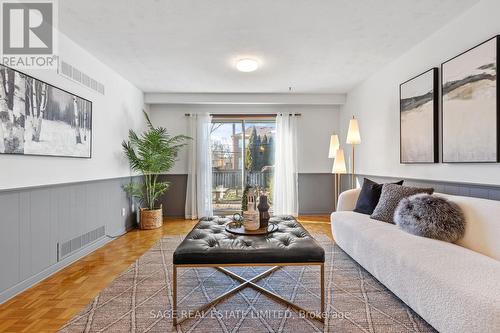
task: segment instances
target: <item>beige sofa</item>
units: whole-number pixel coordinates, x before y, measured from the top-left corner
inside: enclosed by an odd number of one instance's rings
[[[331,214],[332,232],[336,243],[348,254],[423,318],[440,332],[458,333],[500,332],[500,201],[438,194],[458,204],[464,212],[467,222],[465,237],[454,244],[412,235],[401,230],[398,226],[371,219],[368,215],[353,212],[359,193],[359,189],[345,191],[339,196],[338,211]]]

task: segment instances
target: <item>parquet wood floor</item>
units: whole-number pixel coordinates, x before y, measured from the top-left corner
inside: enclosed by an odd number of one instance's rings
[[[67,321],[75,315],[132,263],[158,241],[162,237],[168,235],[183,235],[191,230],[196,221],[180,219],[166,219],[162,228],[154,230],[133,230],[121,237],[114,240],[97,250],[13,298],[0,306],[0,332],[28,332],[33,333],[55,332]],[[332,237],[330,229],[329,216],[302,216],[298,218],[311,233],[322,233]]]

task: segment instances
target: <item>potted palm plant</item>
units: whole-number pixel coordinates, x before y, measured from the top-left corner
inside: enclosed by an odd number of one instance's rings
[[[139,227],[142,229],[153,229],[161,227],[162,223],[162,204],[158,205],[159,199],[168,189],[170,185],[168,182],[158,180],[158,176],[169,171],[174,166],[178,153],[182,147],[186,145],[186,140],[190,138],[184,135],[170,136],[165,128],[153,126],[147,113],[143,112],[147,123],[147,130],[138,135],[134,130],[129,130],[128,139],[123,141],[122,146],[129,163],[132,170],[142,175],[142,180],[138,182],[132,182],[124,186],[124,190],[133,198],[137,200],[140,206],[140,216]]]

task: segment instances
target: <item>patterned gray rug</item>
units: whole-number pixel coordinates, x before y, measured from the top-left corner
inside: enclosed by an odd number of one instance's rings
[[[170,309],[172,300],[171,285],[172,253],[183,237],[165,237],[132,265],[94,299],[85,309],[66,324],[59,332],[264,332],[364,332],[368,333],[383,332],[436,332],[430,326],[324,235],[314,235],[326,251],[326,265],[325,270],[327,313],[325,324],[302,315],[249,288],[243,290],[203,313],[189,313],[192,317],[173,328]],[[305,308],[320,311],[319,267],[300,267],[294,266],[280,269],[257,283]],[[178,281],[179,315],[186,314],[235,286],[240,284],[214,268],[180,269]],[[230,268],[234,272],[249,279],[268,268],[263,267],[249,268]]]

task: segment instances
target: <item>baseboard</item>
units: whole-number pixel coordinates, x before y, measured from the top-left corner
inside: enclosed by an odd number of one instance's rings
[[[5,290],[0,293],[0,304],[3,303],[49,277],[57,272],[98,249],[99,248],[112,241],[114,239],[104,236],[75,253],[48,267],[37,274],[32,276]]]
[[[307,210],[305,211],[301,211],[299,212],[299,216],[304,215],[332,215],[330,214],[334,211],[326,210]]]

